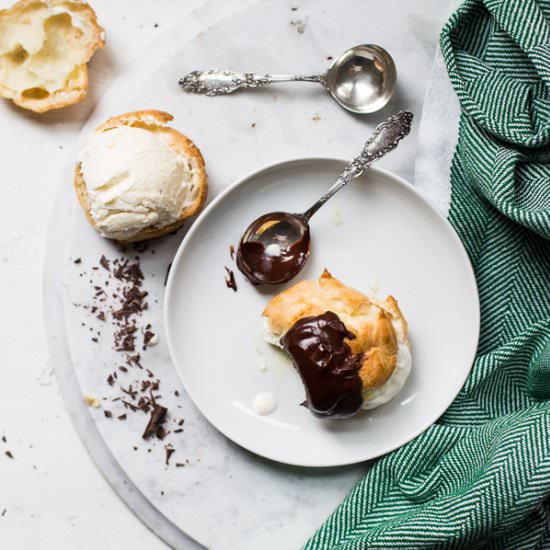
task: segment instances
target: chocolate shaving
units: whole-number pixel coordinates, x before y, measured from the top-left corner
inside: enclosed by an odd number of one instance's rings
[[[140,362],[141,358],[141,357],[139,353],[134,355],[128,355],[126,358],[126,362],[128,366],[135,366],[141,369],[143,368]]]
[[[175,450],[171,444],[165,446],[166,457],[165,458],[165,464],[168,465],[171,457],[175,451]]]
[[[112,418],[112,416],[113,416],[111,411],[109,410],[104,410],[104,416],[107,418]]]
[[[147,329],[143,336],[143,340],[144,346],[148,346],[151,340],[155,337],[155,333]]]
[[[130,317],[138,314],[147,309],[147,304],[143,301],[148,294],[146,291],[140,290],[139,285],[134,280],[134,285],[123,291],[123,297],[124,299],[121,307],[117,310],[113,310],[112,314],[114,319],[128,321]]]
[[[6,452],[5,450],[5,455],[9,457],[11,459],[15,458],[14,457],[11,451],[7,450]]]
[[[235,278],[234,273],[232,270],[225,266],[224,266],[226,271],[225,282],[227,287],[231,289],[235,292],[238,290]]]
[[[156,403],[154,403],[150,418],[148,423],[142,436],[144,440],[156,434],[159,429],[164,421],[167,413],[167,408]]]
[[[75,259],[73,263],[78,265],[79,264],[83,261],[82,260],[81,258],[76,258],[78,259]]]
[[[123,405],[127,408],[128,408],[134,412],[138,411],[139,409],[138,407],[131,403],[125,400],[122,400]]]
[[[102,267],[108,271],[110,271],[110,264],[109,260],[104,256],[106,255],[102,255],[99,262]]]
[[[138,392],[135,390],[134,390],[132,385],[129,385],[128,388],[121,387],[120,389],[126,394],[130,396],[132,400],[135,400],[136,397]]]
[[[156,432],[156,436],[158,439],[163,440],[168,433],[163,426],[159,426]]]
[[[113,271],[113,276],[117,279],[123,281],[132,282],[139,286],[141,286],[144,276],[138,262],[130,263],[129,259],[126,259],[122,261],[115,261],[116,267]]]
[[[135,333],[137,331],[137,327],[133,324],[128,324],[123,326],[119,330],[115,332],[115,346],[116,351],[129,352],[135,351],[135,342],[136,338]],[[112,314],[115,315],[116,311]]]

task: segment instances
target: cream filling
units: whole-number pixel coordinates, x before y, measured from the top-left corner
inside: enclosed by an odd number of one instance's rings
[[[166,143],[160,134],[137,127],[122,126],[104,132],[94,133],[87,145],[79,154],[80,169],[88,192],[91,216],[99,232],[106,237],[119,240],[129,239],[146,228],[162,228],[179,220],[184,210],[193,204],[200,187],[200,171],[195,159],[181,156]]]
[[[278,403],[276,396],[270,392],[264,392],[256,395],[253,402],[253,406],[255,411],[258,415],[265,416],[270,414],[276,410]]]
[[[402,389],[410,373],[412,365],[412,356],[409,347],[406,343],[399,343],[398,345],[396,366],[387,381],[379,387],[369,390],[363,391],[363,409],[373,409],[388,402],[396,396]]]
[[[52,5],[48,2],[38,2],[31,5],[0,23],[0,87],[15,95],[26,95],[31,98],[40,99],[65,88],[69,80],[82,85],[82,64],[87,61],[88,49],[94,38],[94,30],[88,22],[63,4]]]

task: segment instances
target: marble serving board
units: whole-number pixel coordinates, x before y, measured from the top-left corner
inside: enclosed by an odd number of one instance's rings
[[[139,109],[162,109],[174,114],[173,126],[190,136],[202,151],[207,164],[211,198],[235,180],[260,167],[277,161],[306,156],[353,157],[378,120],[403,107],[413,111],[419,118],[439,31],[449,8],[442,0],[388,1],[360,0],[266,0],[258,2],[242,1],[221,7],[219,2],[209,2],[180,21],[122,75],[97,108],[82,131],[55,206],[50,231],[45,274],[46,316],[53,364],[70,413],[88,450],[109,481],[131,508],[170,545],[180,548],[194,546],[193,540],[212,549],[299,548],[368,469],[368,464],[334,469],[308,469],[284,466],[252,455],[226,439],[209,425],[186,395],[169,358],[162,326],[165,273],[186,229],[152,243],[145,251],[125,251],[98,236],[87,222],[74,197],[70,181],[76,152],[96,126],[112,115]],[[393,54],[398,70],[398,91],[385,110],[370,116],[355,116],[340,109],[321,88],[311,84],[295,84],[216,98],[185,95],[177,86],[178,77],[193,69],[216,67],[279,73],[311,73],[322,71],[334,56],[353,45],[370,42],[380,44]],[[102,255],[109,259],[139,256],[149,308],[138,317],[139,335],[149,323],[160,341],[140,354],[143,370],[118,371],[119,377],[112,386],[106,378],[121,365],[121,354],[113,350],[112,323],[97,319],[97,312],[90,309],[97,301],[95,286],[118,283],[98,263]],[[146,414],[124,410],[119,386],[147,379],[147,368],[161,381],[159,402],[169,409],[168,436],[163,440],[140,438],[148,419]],[[416,129],[397,154],[384,159],[381,165],[412,181],[416,146]],[[85,405],[83,395],[99,399],[100,408]],[[183,432],[174,433],[174,419],[184,419]],[[108,292],[100,307],[109,309],[113,300]],[[165,445],[176,449],[166,466]],[[216,308],[205,295],[204,308]],[[116,418],[126,413],[126,420]]]

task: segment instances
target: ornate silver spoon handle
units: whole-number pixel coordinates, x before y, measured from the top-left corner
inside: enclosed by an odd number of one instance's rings
[[[241,88],[247,88],[264,87],[277,82],[286,82],[299,81],[324,83],[324,75],[275,75],[248,73],[212,69],[205,71],[194,71],[188,74],[179,80],[179,84],[184,90],[188,92],[210,96],[215,96],[229,94]]]
[[[353,179],[359,176],[364,172],[366,168],[379,159],[396,148],[401,140],[409,134],[413,117],[413,113],[406,111],[401,111],[379,124],[364,145],[361,153],[348,164],[338,179],[328,191],[310,208],[302,215],[307,220],[338,191]]]

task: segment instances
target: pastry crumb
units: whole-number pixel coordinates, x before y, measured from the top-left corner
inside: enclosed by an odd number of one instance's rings
[[[342,213],[340,208],[339,207],[335,207],[332,209],[331,218],[334,225],[341,225],[342,223]]]
[[[305,22],[302,20],[293,20],[295,21],[291,21],[291,25],[293,25],[296,29],[298,33],[303,34],[305,30]]]
[[[100,408],[101,404],[99,400],[96,398],[92,396],[86,395],[84,395],[84,400],[87,405],[94,408]]]

